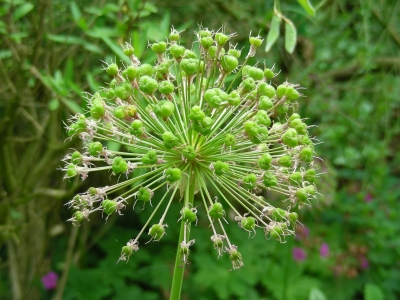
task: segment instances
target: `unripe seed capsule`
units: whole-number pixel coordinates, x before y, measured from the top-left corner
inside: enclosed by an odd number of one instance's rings
[[[72,153],[71,158],[71,162],[76,165],[77,164],[81,163],[83,161],[82,154],[80,152],[76,151]]]
[[[302,176],[300,172],[295,172],[289,175],[289,183],[293,185],[299,185],[301,184]]]
[[[115,94],[117,97],[123,100],[127,100],[133,91],[133,88],[130,82],[126,81],[118,85],[114,88]]]
[[[135,120],[131,123],[130,132],[131,134],[135,136],[140,136],[142,135],[144,131],[143,128],[143,124],[141,120]]]
[[[103,149],[103,147],[101,143],[99,142],[93,142],[89,144],[88,145],[88,151],[90,155],[94,156],[98,156],[102,153]]]
[[[216,33],[215,37],[216,43],[220,46],[221,46],[225,45],[228,40],[229,40],[229,36],[225,34],[221,33]]]
[[[255,117],[256,123],[262,125],[267,126],[267,127],[271,125],[271,121],[269,117],[267,112],[263,110],[259,110],[256,115]]]
[[[271,216],[273,220],[278,221],[283,221],[285,218],[286,213],[283,209],[279,208],[274,208],[271,212]]]
[[[229,164],[225,162],[219,161],[218,161],[214,163],[214,173],[219,176],[220,176],[228,172],[229,170]]]
[[[259,167],[264,170],[269,170],[271,167],[272,158],[270,154],[268,153],[264,153],[257,161]]]
[[[153,240],[158,241],[164,236],[165,232],[165,228],[160,224],[155,224],[149,229],[149,233],[148,233],[152,238]]]
[[[192,210],[194,209],[190,209],[186,207],[184,207],[181,211],[182,218],[183,222],[188,223],[190,223],[196,221],[197,217],[195,211]]]
[[[142,188],[139,188],[137,195],[138,200],[145,202],[147,202],[151,200],[152,196],[152,191],[149,189],[144,187],[140,187]]]
[[[259,102],[258,109],[266,111],[268,111],[273,107],[273,103],[271,99],[265,96],[261,96],[259,100]]]
[[[264,77],[264,72],[260,69],[256,67],[249,67],[248,70],[248,76],[252,78],[257,81],[262,80]]]
[[[306,162],[310,162],[314,159],[312,157],[313,153],[313,149],[309,147],[304,147],[300,152],[299,156],[301,160]]]
[[[301,188],[296,191],[295,195],[298,201],[303,202],[307,201],[307,197],[308,198],[306,190],[303,188]]]
[[[172,83],[168,81],[163,81],[159,83],[159,85],[158,89],[161,94],[167,95],[173,93],[175,88],[173,84],[174,83]]]
[[[244,125],[244,129],[247,135],[250,136],[257,136],[259,132],[258,127],[256,123],[252,121],[246,121]]]
[[[79,211],[77,211],[74,213],[74,217],[77,222],[80,223],[83,221],[84,217],[84,216],[83,212]]]
[[[210,107],[215,108],[219,108],[222,106],[227,104],[228,94],[226,93],[222,90],[218,88],[208,89],[204,94],[204,98],[210,106]]]
[[[216,218],[218,219],[223,217],[224,215],[225,217],[225,212],[221,203],[217,202],[216,202],[209,208],[209,212],[208,212],[210,217],[212,218]]]
[[[66,173],[67,171],[67,176],[70,178],[76,176],[77,174],[76,166],[73,164],[69,164],[67,167]]]
[[[158,160],[157,158],[156,151],[154,150],[149,150],[146,154],[142,156],[142,163],[146,165],[152,165],[156,164]]]
[[[114,116],[119,119],[124,119],[125,117],[125,107],[123,106],[119,106],[114,109]]]
[[[115,201],[109,200],[105,199],[107,200],[103,200],[101,204],[105,213],[109,215],[113,213],[117,208],[117,203]]]
[[[260,96],[266,96],[269,98],[271,98],[275,96],[276,92],[275,88],[271,85],[268,84],[264,82],[262,82],[258,84],[257,89],[257,94]]]
[[[228,52],[229,55],[233,56],[238,59],[239,59],[240,55],[241,55],[241,51],[240,51],[236,49],[229,49]]]
[[[259,37],[250,37],[249,40],[250,44],[256,48],[260,47],[263,41],[264,40]]]
[[[167,46],[165,42],[157,42],[159,43],[154,43],[151,48],[152,48],[153,51],[157,54],[161,54],[165,52],[166,48],[166,46]]]
[[[123,246],[122,249],[122,255],[125,257],[130,257],[132,255],[133,251],[132,247],[128,246]]]
[[[226,134],[224,140],[225,147],[226,146],[234,146],[236,141],[235,138],[235,136],[231,134]]]
[[[213,42],[213,39],[210,37],[202,37],[200,41],[201,44],[204,49],[208,49],[212,46]]]
[[[291,167],[293,163],[292,158],[290,155],[285,155],[278,158],[278,164],[284,167]]]
[[[149,64],[141,64],[137,69],[137,73],[136,77],[139,78],[143,76],[152,76],[153,72],[153,67]]]
[[[126,56],[130,56],[134,55],[134,49],[131,45],[127,45],[123,50],[123,51]]]
[[[241,220],[241,224],[242,228],[243,228],[248,231],[253,231],[256,225],[255,224],[255,219],[252,217],[246,217]]]
[[[246,188],[250,189],[254,189],[256,186],[257,176],[254,174],[247,174],[243,179],[243,184]]]
[[[142,92],[146,94],[151,95],[157,90],[158,86],[158,84],[156,80],[146,75],[143,76],[139,78],[139,88]]]
[[[292,212],[288,214],[288,217],[291,223],[294,224],[295,224],[298,219],[298,214],[296,212]]]
[[[316,174],[315,169],[309,169],[305,172],[304,179],[307,181],[311,183],[312,183],[316,180],[315,179]]]
[[[188,75],[192,75],[198,72],[199,63],[198,60],[191,58],[184,58],[186,59],[182,59],[180,63],[181,69]]]
[[[107,73],[112,76],[116,76],[118,73],[118,68],[117,64],[113,63],[109,65],[106,70]]]
[[[186,146],[182,151],[182,155],[189,160],[191,160],[195,159],[197,155],[196,151],[194,147],[190,145]]]
[[[126,117],[134,117],[136,115],[137,111],[137,107],[134,105],[127,105],[129,106],[125,106],[125,113]]]
[[[281,99],[285,94],[288,86],[286,84],[282,84],[278,86],[277,89],[277,95],[278,99]]]
[[[290,147],[294,147],[298,145],[298,134],[296,130],[292,128],[290,128],[283,134],[282,138],[282,142],[286,145]]]
[[[299,93],[294,87],[290,86],[286,89],[285,94],[286,98],[292,101],[298,99],[299,97]]]
[[[118,156],[114,158],[112,166],[112,169],[115,174],[121,173],[125,173],[128,169],[128,165],[127,163],[122,157]]]
[[[167,118],[173,114],[175,108],[173,103],[167,100],[162,100],[158,102],[157,102],[155,106],[153,107],[154,113],[158,116],[162,118]]]
[[[232,91],[228,96],[227,100],[228,104],[234,106],[238,106],[240,104],[241,100],[239,93],[235,91]]]
[[[267,68],[264,71],[264,77],[269,80],[273,78],[275,75],[273,71],[271,69]]]
[[[223,70],[227,73],[229,73],[233,71],[238,65],[238,61],[236,57],[231,55],[225,55],[223,56],[222,57],[220,63]]]
[[[169,49],[169,50],[171,54],[175,59],[179,60],[183,58],[185,52],[185,48],[182,46],[176,45],[172,45]]]
[[[268,188],[269,187],[277,186],[278,181],[275,175],[271,172],[266,172],[263,177],[263,181],[264,185]]]
[[[182,173],[180,169],[178,168],[170,168],[165,171],[166,176],[166,180],[171,183],[175,182],[181,179],[182,175]]]
[[[177,137],[171,132],[164,132],[162,136],[164,146],[168,149],[172,149],[173,148],[179,144],[179,141]]]

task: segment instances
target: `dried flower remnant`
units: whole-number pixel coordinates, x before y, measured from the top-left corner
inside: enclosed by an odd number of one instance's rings
[[[276,75],[274,69],[251,66],[247,64],[263,41],[260,37],[250,37],[250,51],[240,65],[241,52],[228,43],[234,35],[229,35],[220,30],[216,32],[201,28],[196,34],[199,46],[198,51],[187,49],[179,43],[180,33],[173,29],[167,42],[162,41],[151,44],[151,49],[158,55],[155,65],[141,64],[131,45],[127,44],[122,49],[132,62],[127,66],[120,66],[115,62],[104,65],[104,69],[112,78],[108,86],[88,98],[90,110],[88,114],[79,114],[73,117],[67,128],[69,136],[82,138],[84,145],[83,152],[75,151],[65,157],[65,178],[80,176],[84,179],[93,172],[105,171],[118,178],[118,183],[110,186],[90,188],[86,193],[76,195],[68,204],[74,211],[70,220],[75,226],[88,219],[92,213],[99,212],[107,217],[115,213],[121,214],[128,204],[142,203],[143,209],[152,209],[152,214],[140,232],[122,248],[120,260],[127,260],[139,247],[139,240],[146,231],[152,242],[160,242],[168,230],[165,218],[175,198],[182,198],[180,213],[181,230],[178,253],[180,264],[188,263],[190,246],[196,241],[189,238],[191,226],[198,222],[197,209],[205,210],[211,226],[211,241],[218,255],[229,255],[234,270],[243,266],[242,256],[224,230],[227,212],[231,212],[241,228],[252,236],[260,229],[269,238],[284,242],[286,237],[294,234],[298,217],[296,210],[310,205],[317,196],[315,180],[319,175],[314,164],[314,139],[309,136],[306,121],[295,112],[298,106],[296,102],[301,96],[299,85],[286,82],[276,85],[271,81]],[[275,207],[259,194],[264,190],[284,195],[281,207]],[[106,147],[108,142],[120,143],[122,150],[115,151]],[[161,199],[155,199],[155,191],[164,191]],[[227,86],[224,81],[232,73],[236,73]],[[142,174],[133,176],[135,170],[143,170]]]

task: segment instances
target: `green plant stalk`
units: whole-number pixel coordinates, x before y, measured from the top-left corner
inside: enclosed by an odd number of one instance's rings
[[[181,292],[185,267],[185,262],[182,261],[182,255],[180,251],[182,242],[186,237],[186,242],[188,241],[190,232],[190,223],[185,223],[182,219],[181,222],[180,234],[178,243],[175,263],[172,284],[170,296],[170,300],[179,300],[181,296]],[[183,207],[189,204],[193,204],[194,200],[195,179],[194,172],[192,172],[192,168],[190,168],[189,175],[187,182],[185,193],[185,197]],[[186,234],[185,233],[185,228],[187,229]]]

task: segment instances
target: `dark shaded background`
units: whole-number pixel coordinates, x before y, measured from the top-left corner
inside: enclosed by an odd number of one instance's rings
[[[60,161],[70,148],[80,147],[78,140],[65,141],[67,136],[63,124],[71,114],[84,110],[86,106],[82,91],[95,92],[107,79],[100,60],[109,61],[120,56],[119,44],[130,40],[143,63],[153,61],[155,57],[147,48],[147,42],[167,36],[171,25],[184,32],[183,42],[189,46],[199,23],[211,29],[226,25],[226,32],[238,32],[235,41],[241,46],[247,47],[249,31],[258,32],[265,38],[269,29],[273,8],[273,2],[252,0],[210,1],[152,1],[43,1],[7,0],[0,3],[0,299],[162,299],[168,297],[178,234],[174,224],[178,214],[169,216],[168,234],[161,242],[143,245],[127,264],[116,264],[122,245],[140,229],[149,212],[136,208],[134,213],[127,210],[124,216],[111,218],[106,222],[99,215],[77,228],[66,222],[71,213],[64,205],[75,193],[110,182],[107,174],[89,177],[86,181],[63,180]],[[229,273],[230,263],[227,258],[216,259],[207,225],[201,223],[192,231],[196,240],[184,284],[183,299],[370,299],[400,299],[400,168],[399,144],[400,138],[399,110],[400,96],[400,6],[398,1],[380,0],[343,1],[339,0],[312,1],[317,10],[316,18],[308,17],[296,1],[281,1],[282,12],[294,22],[298,31],[298,44],[292,56],[285,52],[283,35],[269,53],[259,50],[256,58],[282,71],[276,81],[288,79],[305,87],[300,105],[300,114],[309,118],[306,123],[318,125],[311,132],[323,142],[316,149],[323,161],[319,164],[324,174],[317,185],[323,195],[313,207],[302,212],[301,219],[307,228],[299,227],[298,237],[283,245],[258,235],[252,240],[232,222],[228,233],[234,237],[244,258],[245,267]],[[58,275],[57,289],[44,289],[42,277],[52,271]],[[306,254],[300,260],[299,252]]]

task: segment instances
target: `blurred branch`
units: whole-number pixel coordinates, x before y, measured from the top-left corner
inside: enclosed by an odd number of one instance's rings
[[[320,77],[331,77],[336,80],[344,80],[350,78],[361,69],[365,66],[360,63],[355,63],[355,64],[342,68],[326,72]],[[400,59],[395,57],[385,57],[381,58],[376,58],[373,62],[377,69],[387,69],[389,70],[394,69],[400,72]]]
[[[48,188],[38,188],[33,194],[33,196],[46,196],[50,198],[58,199],[62,199],[66,197],[69,194],[68,191],[64,190]]]
[[[400,47],[400,35],[398,35],[395,29],[390,23],[390,21],[388,22],[385,21],[380,14],[377,9],[371,8],[372,11],[382,24],[383,25],[385,26],[392,37],[397,43]]]
[[[13,299],[16,300],[21,300],[22,294],[21,286],[19,278],[19,275],[18,260],[16,256],[16,250],[12,242],[13,241],[8,241],[7,243],[9,266],[9,270],[11,281],[12,287],[12,291]]]

